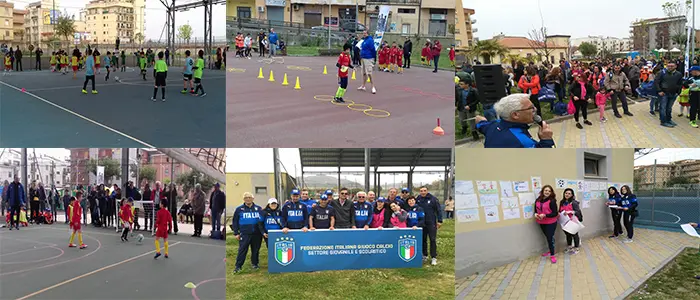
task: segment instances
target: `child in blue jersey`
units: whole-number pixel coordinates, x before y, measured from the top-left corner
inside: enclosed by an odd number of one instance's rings
[[[353,203],[354,209],[355,217],[355,224],[356,228],[360,228],[369,229],[373,218],[373,205],[365,201],[367,197],[365,192],[357,192],[357,202]]]
[[[423,208],[417,205],[416,206],[416,201],[415,197],[411,195],[412,196],[408,196],[407,203],[408,207],[407,214],[408,212],[407,222],[406,220],[407,227],[412,227],[413,229],[421,228],[425,227],[425,214]]]
[[[621,202],[621,196],[616,187],[608,187],[608,200],[606,203],[607,206],[615,206],[610,208],[612,218],[614,227],[613,235],[609,236],[609,238],[614,238],[619,236],[623,233],[621,224],[620,223],[622,215],[621,211],[616,208],[621,205],[620,200]]]
[[[191,53],[188,49],[185,52],[186,57],[185,60],[185,64],[183,68],[183,81],[184,79],[182,94],[188,93],[188,85],[189,87],[189,92],[194,95],[194,86],[192,82],[193,74],[194,60],[190,57]]]
[[[302,229],[305,233],[308,229],[308,211],[306,205],[299,201],[299,195],[300,193],[298,189],[293,189],[291,193],[292,199],[290,202],[285,203],[282,209],[282,221],[283,231],[286,235],[289,229]]]
[[[240,272],[245,260],[249,247],[251,250],[251,260],[253,269],[259,269],[259,249],[260,251],[263,236],[259,228],[261,208],[253,203],[254,198],[250,192],[243,193],[244,203],[235,209],[232,224],[232,228],[234,233],[234,237],[239,240],[239,244],[234,273]]]
[[[268,240],[268,234],[269,230],[282,230],[280,211],[279,207],[278,200],[274,198],[270,198],[268,201],[268,205],[261,211],[260,216],[261,221],[259,224],[260,230],[263,234],[264,240],[266,245],[269,249]]]
[[[98,93],[96,89],[95,88],[95,59],[94,57],[91,49],[88,49],[87,54],[88,56],[85,63],[86,72],[85,75],[85,79],[82,91],[83,94],[87,94],[87,89],[86,91],[88,81],[91,81],[92,85],[92,94],[96,94]]]
[[[311,213],[309,216],[309,222],[310,230],[321,229],[326,229],[335,230],[335,211],[333,207],[329,205],[328,197],[326,195],[322,195],[320,199],[320,203],[313,208]]]
[[[111,53],[112,52],[108,51],[106,56],[103,57],[103,62],[104,66],[106,69],[107,73],[105,79],[105,81],[108,81],[110,73],[111,67]]]
[[[622,215],[623,223],[627,232],[627,239],[624,240],[625,243],[629,243],[633,242],[634,228],[634,220],[638,215],[637,207],[638,205],[636,195],[633,194],[629,186],[625,185],[620,188],[621,198],[621,208],[620,208]]]

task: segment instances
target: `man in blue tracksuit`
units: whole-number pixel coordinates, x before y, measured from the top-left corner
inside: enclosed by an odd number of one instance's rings
[[[406,202],[408,206],[407,227],[412,227],[416,230],[418,227],[423,228],[425,227],[425,214],[423,208],[416,204],[416,200],[413,196],[409,196]]]
[[[245,260],[249,246],[251,249],[251,260],[253,269],[259,269],[259,251],[261,247],[262,237],[259,227],[261,207],[254,204],[252,193],[244,193],[244,204],[235,209],[232,224],[232,228],[235,237],[239,242],[239,246],[234,273],[240,272]]]
[[[263,234],[264,239],[267,247],[269,248],[268,240],[268,236],[269,230],[282,230],[280,211],[278,200],[274,198],[269,198],[267,207],[263,209],[261,213],[260,212],[261,223],[259,223],[260,230]]]
[[[291,193],[293,199],[285,204],[282,209],[282,223],[283,231],[286,235],[289,229],[302,229],[305,233],[308,229],[308,210],[305,204],[301,203],[299,200],[299,195],[300,193],[298,189],[293,189]]]
[[[373,207],[371,203],[366,202],[366,192],[357,192],[357,202],[354,203],[355,220],[355,224],[356,228],[360,228],[369,229],[373,216]]]
[[[357,89],[360,90],[365,91],[366,89],[365,85],[369,77],[372,87],[372,93],[376,95],[375,80],[372,76],[372,71],[374,66],[374,62],[376,57],[376,47],[373,39],[371,35],[368,35],[367,31],[363,31],[363,41],[361,45],[360,54],[362,69],[363,78],[361,87]]]
[[[301,192],[301,198],[300,202],[306,205],[307,206],[307,210],[309,214],[311,213],[313,206],[317,205],[317,201],[314,200],[309,197],[309,191],[306,189],[302,189]]]
[[[278,44],[278,36],[276,32],[274,32],[274,28],[273,30],[271,27],[269,36],[268,38],[269,42],[269,46],[270,50],[269,57],[276,55],[276,52]]]
[[[417,204],[423,209],[425,217],[425,225],[423,228],[423,259],[427,261],[427,246],[428,238],[430,241],[430,247],[431,265],[437,265],[437,255],[436,234],[442,223],[442,216],[438,199],[428,192],[428,188],[424,186],[419,189],[419,196],[416,197]]]
[[[535,123],[534,119],[537,111],[535,107],[529,99],[528,94],[512,94],[501,99],[493,106],[501,120],[488,121],[485,117],[479,116],[475,117],[476,129],[485,136],[484,147],[487,148],[554,148],[553,133],[550,127],[546,122],[542,121],[538,134],[540,141],[534,140],[529,132],[530,124]]]
[[[13,183],[8,184],[6,198],[7,196],[10,212],[10,222],[9,229],[12,230],[13,225],[19,231],[19,221],[20,207],[25,206],[25,191],[23,186],[19,180],[19,176],[15,174]],[[18,218],[15,221],[15,215]]]

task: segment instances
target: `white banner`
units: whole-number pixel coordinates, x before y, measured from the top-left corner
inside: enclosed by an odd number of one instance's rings
[[[386,29],[388,21],[388,17],[390,9],[390,6],[382,5],[379,9],[378,19],[377,20],[377,29],[375,33],[374,41],[375,45],[375,49],[378,49],[380,47],[384,33]]]
[[[96,169],[96,183],[97,185],[104,184],[104,166],[97,166]]]
[[[691,43],[691,36],[692,38],[691,32],[692,28],[691,27],[687,27],[687,38],[685,55],[684,64],[684,69],[683,71],[686,76],[688,74],[688,70],[690,66],[689,61],[690,61],[689,56],[690,58],[690,47],[694,47],[694,43]]]

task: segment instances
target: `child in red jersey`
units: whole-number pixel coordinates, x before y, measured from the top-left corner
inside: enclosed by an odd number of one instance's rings
[[[131,207],[131,203],[122,198],[122,205],[119,213],[123,228],[121,238],[122,241],[128,241],[127,235],[130,231],[132,227],[133,219],[132,211]]]
[[[333,101],[337,103],[345,103],[343,98],[348,86],[348,77],[349,69],[354,67],[351,64],[351,59],[349,53],[351,46],[349,45],[344,45],[343,51],[339,56],[336,66],[338,69],[338,82],[339,86]]]
[[[78,238],[80,245],[80,250],[88,247],[83,243],[81,226],[82,216],[82,208],[80,204],[82,196],[82,191],[77,191],[75,197],[71,197],[71,203],[69,206],[69,211],[70,227],[72,230],[72,232],[69,243],[69,247],[77,247],[73,243],[76,233],[78,233]]]
[[[403,47],[402,45],[398,45],[397,60],[397,74],[402,74],[403,72]]]
[[[171,231],[172,226],[172,218],[170,213],[167,209],[167,200],[160,200],[160,210],[156,213],[155,232],[155,240],[156,254],[154,260],[161,256],[159,239],[163,238],[165,250],[165,258],[169,258],[168,232]]]
[[[449,58],[451,66],[451,67],[455,67],[455,49],[453,44],[452,47],[453,48],[448,48],[449,52]]]
[[[390,51],[389,65],[390,64],[389,68],[390,72],[398,72],[397,61],[397,59],[399,55],[399,51],[395,42],[393,42]]]
[[[385,71],[386,67],[385,65],[386,63],[386,54],[385,50],[386,48],[384,44],[382,44],[377,54],[378,58],[377,57],[378,69],[381,71]]]

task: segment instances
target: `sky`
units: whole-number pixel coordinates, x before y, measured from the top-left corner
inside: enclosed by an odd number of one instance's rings
[[[160,38],[163,42],[167,38],[165,32],[163,32],[166,21],[166,10],[159,0],[146,0],[146,30],[145,34],[146,38],[156,41]],[[176,30],[180,25],[189,24],[192,28],[192,38],[198,37],[203,39],[204,33],[204,7],[182,12],[177,12],[175,16]],[[215,39],[224,39],[226,34],[225,31],[225,5],[215,5],[212,14],[213,23],[213,35]],[[74,14],[77,18],[79,10],[85,7],[89,0],[59,0],[60,6],[56,9],[62,12],[65,10],[70,14]],[[30,3],[36,2],[38,0],[9,0],[8,2],[15,3],[15,7],[23,9]],[[177,0],[175,5],[197,2],[194,0]]]
[[[226,173],[254,173],[258,172],[265,173],[271,173],[274,171],[273,158],[273,150],[269,148],[227,148]],[[279,148],[280,159],[284,167],[280,167],[281,171],[289,174],[296,177],[301,176],[301,165],[298,148]],[[353,181],[360,183],[364,183],[363,168],[342,168],[341,178]],[[414,185],[421,183],[428,183],[434,180],[440,179],[444,176],[442,171],[431,174],[414,174]],[[382,184],[404,181],[407,181],[406,175],[398,176],[382,175]],[[328,171],[323,175],[333,176],[337,176],[337,169],[333,168],[313,168],[314,171]],[[404,170],[408,168],[380,168],[379,171],[391,171]],[[415,171],[428,170],[440,170],[442,167],[434,168],[423,168],[417,167]],[[304,170],[312,170],[310,167]],[[313,176],[306,173],[305,176]]]
[[[543,0],[463,0],[463,7],[475,9],[475,13],[472,18],[478,20],[473,26],[479,30],[474,35],[483,41],[501,33],[512,36],[522,36],[527,37],[530,30],[541,27],[543,17],[545,26],[550,34],[570,35],[574,38],[583,37],[590,35],[601,35],[621,38],[629,37],[630,24],[637,19],[660,17],[664,16],[661,5],[669,0],[595,0],[577,1]],[[700,7],[696,7],[696,11],[700,11]]]
[[[28,155],[30,155],[35,151],[38,157],[39,155],[45,154],[53,157],[58,159],[62,159],[67,158],[70,156],[70,152],[68,149],[60,148],[28,148],[27,151],[28,151]],[[21,148],[12,148],[12,149],[17,151],[21,151]],[[1,153],[4,148],[0,148]]]
[[[664,164],[669,163],[675,161],[686,159],[695,159],[700,160],[700,149],[696,148],[670,148],[666,149],[662,149],[656,152],[647,155],[641,158],[635,160],[635,166],[648,165],[653,165],[656,158],[658,164]]]

